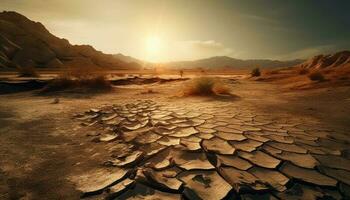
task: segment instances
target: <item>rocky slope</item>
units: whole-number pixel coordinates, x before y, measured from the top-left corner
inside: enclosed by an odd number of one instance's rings
[[[316,69],[335,68],[346,67],[350,67],[350,51],[341,51],[334,54],[326,55],[321,55],[315,56],[311,58],[303,63],[301,63],[298,67],[310,69]]]
[[[15,12],[5,12],[0,12],[0,69],[13,69],[19,66],[24,67],[28,66],[42,68],[51,68],[49,69],[59,68],[64,66],[101,67],[108,69],[120,69],[139,68],[139,65],[131,65],[128,63],[116,58],[112,55],[106,54],[96,50],[92,47],[88,45],[71,45],[68,40],[59,38],[50,33],[41,23],[32,21],[20,14]]]

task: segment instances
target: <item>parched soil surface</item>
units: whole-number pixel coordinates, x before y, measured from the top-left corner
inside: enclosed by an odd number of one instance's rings
[[[145,86],[133,85],[118,87],[111,93],[94,95],[61,93],[54,96],[39,96],[34,92],[24,92],[0,96],[0,156],[0,199],[150,199],[322,199],[347,199],[350,194],[350,163],[349,144],[350,118],[348,114],[350,107],[350,87],[344,87],[304,91],[287,91],[280,89],[278,85],[244,80],[229,80],[234,97],[177,97],[177,92],[181,90],[183,82],[158,83]],[[53,101],[57,97],[59,102]]]

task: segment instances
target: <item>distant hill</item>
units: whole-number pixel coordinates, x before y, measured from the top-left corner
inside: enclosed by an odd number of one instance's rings
[[[0,69],[13,69],[19,66],[29,66],[41,68],[59,68],[65,66],[77,66],[86,67],[90,66],[97,67],[101,67],[107,69],[137,69],[141,66],[128,63],[109,54],[105,54],[100,51],[95,50],[92,46],[86,45],[71,45],[68,40],[59,38],[50,33],[41,23],[32,21],[20,14],[15,12],[5,12],[0,12]]]
[[[120,60],[128,63],[132,63],[133,62],[141,64],[145,62],[144,61],[137,59],[133,57],[124,55],[120,53],[116,54],[113,54],[113,58],[114,57]]]
[[[335,68],[342,68],[346,67],[350,68],[350,51],[341,51],[336,53],[328,55],[317,55],[298,65],[296,66],[298,67],[310,69],[316,69]]]
[[[255,59],[245,60],[237,59],[226,56],[215,56],[217,57],[212,57],[204,59],[197,60],[191,61],[184,61],[176,62],[162,63],[162,66],[173,68],[195,68],[214,69],[229,68],[244,69],[248,68],[248,69],[256,67],[267,68],[284,67],[288,67],[296,65],[301,63],[305,60],[298,60],[300,59],[288,61],[271,60],[265,59]]]
[[[137,59],[133,57],[124,55],[120,53],[116,54],[113,54],[113,57],[126,63],[130,66],[132,66],[140,68],[144,67],[147,62]]]

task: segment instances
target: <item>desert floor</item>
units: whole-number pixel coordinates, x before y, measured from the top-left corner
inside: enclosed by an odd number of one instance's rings
[[[349,195],[350,175],[350,153],[349,149],[350,119],[350,87],[325,88],[310,90],[291,91],[283,89],[278,85],[244,79],[226,78],[234,96],[230,97],[182,97],[178,95],[186,81],[140,85],[116,86],[113,92],[95,95],[64,93],[42,96],[32,91],[0,95],[0,199],[78,199],[84,194],[86,199],[102,199],[107,196],[125,200],[130,197],[152,199],[156,198],[163,199],[195,198],[214,199],[239,197],[243,199],[286,199],[297,196],[302,199],[312,199],[316,197],[332,197],[336,200]],[[55,98],[59,98],[59,103],[52,103]],[[118,128],[117,135],[110,134]],[[112,185],[109,192],[105,188]],[[154,92],[147,92],[150,88]]]

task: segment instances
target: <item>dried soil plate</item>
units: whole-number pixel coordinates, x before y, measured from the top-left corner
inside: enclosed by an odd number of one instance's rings
[[[190,172],[185,172],[180,174],[179,177],[185,183],[185,187],[184,194],[188,199],[196,199],[196,196],[202,199],[211,200],[223,199],[232,189],[231,185],[226,182],[216,171],[192,171]]]
[[[254,167],[248,170],[248,171],[255,176],[259,178],[259,180],[265,183],[270,186],[276,190],[281,192],[282,191],[286,190],[286,186],[284,186],[288,183],[289,179],[284,175],[278,171],[267,169],[258,167]]]
[[[76,186],[77,189],[81,191],[86,195],[102,192],[102,190],[121,180],[126,176],[128,171],[123,169],[115,168],[101,168],[99,169],[91,170],[81,175],[77,175],[69,177],[68,179],[73,182]]]
[[[336,180],[320,173],[315,170],[311,169],[309,169],[301,168],[289,163],[284,163],[281,168],[280,171],[289,176],[303,181],[317,185],[324,186],[336,186],[337,182]]]
[[[183,128],[179,130],[176,130],[174,134],[173,134],[170,136],[177,137],[187,137],[192,135],[198,133],[198,132],[195,128],[191,127],[187,128]]]
[[[255,151],[250,153],[241,151],[237,154],[241,157],[255,164],[255,165],[267,168],[271,168],[272,169],[277,167],[277,166],[281,161],[267,154],[260,151]]]
[[[221,154],[232,155],[235,151],[235,149],[226,141],[216,137],[213,138],[209,140],[204,140],[202,144],[204,149],[207,151],[215,152],[216,153]]]
[[[252,167],[252,164],[251,164],[247,161],[238,157],[239,156],[232,155],[234,156],[228,155],[230,156],[224,155],[217,155],[217,160],[218,166],[229,166],[234,167],[241,170],[246,170]]]
[[[219,169],[220,173],[225,179],[228,183],[230,183],[232,187],[234,187],[237,192],[244,192],[244,190],[252,190],[250,189],[257,190],[265,190],[268,188],[263,185],[259,183],[257,183],[258,179],[258,178],[248,172],[240,170],[230,167],[223,167]]]

